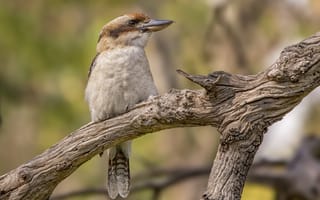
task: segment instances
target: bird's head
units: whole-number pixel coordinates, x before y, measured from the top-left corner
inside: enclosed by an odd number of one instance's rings
[[[105,25],[102,29],[100,33],[98,41],[97,50],[99,52],[110,49],[123,46],[138,46],[143,47],[147,44],[148,39],[152,32],[155,32],[163,29],[170,25],[174,21],[168,20],[157,20],[149,18],[147,15],[140,13],[132,13],[134,14],[129,14],[118,17],[114,19]]]

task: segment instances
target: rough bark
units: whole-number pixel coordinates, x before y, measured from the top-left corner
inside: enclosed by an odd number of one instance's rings
[[[173,90],[162,96],[154,97],[138,105],[132,110],[120,116],[97,123],[90,123],[73,132],[41,154],[24,164],[0,177],[0,199],[47,199],[57,184],[73,172],[82,164],[101,152],[113,145],[142,136],[142,135],[164,129],[177,127],[211,125],[218,128],[221,135],[219,148],[209,178],[207,190],[202,198],[207,200],[240,199],[246,176],[255,154],[261,142],[268,126],[279,120],[299,103],[303,97],[320,84],[320,32],[297,44],[285,48],[276,62],[266,70],[258,74],[246,76],[229,74],[225,72],[213,72],[207,76],[191,75],[178,71],[185,77],[202,86],[205,90]]]

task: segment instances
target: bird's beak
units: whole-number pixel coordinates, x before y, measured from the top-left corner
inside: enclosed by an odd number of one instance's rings
[[[159,20],[151,19],[151,20],[141,26],[143,27],[139,28],[141,29],[141,31],[145,32],[149,31],[154,32],[159,31],[167,27],[174,22],[171,20]]]

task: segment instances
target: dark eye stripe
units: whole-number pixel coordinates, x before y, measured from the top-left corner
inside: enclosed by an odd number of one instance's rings
[[[137,30],[135,27],[131,26],[120,26],[119,28],[112,30],[109,32],[111,37],[115,38],[119,37],[120,34],[124,32],[129,32]]]
[[[135,25],[139,23],[139,20],[135,19],[130,20],[128,21],[128,25],[132,25],[131,26]]]

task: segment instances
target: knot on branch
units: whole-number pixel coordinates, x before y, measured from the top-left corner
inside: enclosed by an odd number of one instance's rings
[[[18,173],[19,177],[22,183],[23,182],[25,183],[28,182],[32,179],[32,177],[30,173],[29,170],[25,169],[22,168]]]
[[[32,180],[32,175],[29,169],[25,167],[21,167],[15,174],[13,171],[5,175],[1,176],[0,177],[0,181],[2,181],[2,183],[0,185],[0,200],[8,195],[9,195],[10,191],[15,189],[16,188],[20,187],[20,186],[29,182]]]
[[[319,33],[297,44],[287,47],[281,52],[280,56],[277,61],[273,64],[267,73],[267,79],[279,82],[284,82],[289,81],[293,83],[297,82],[308,72],[312,73],[311,74],[319,76],[319,72],[315,69],[319,66],[320,58],[320,33]]]
[[[135,128],[136,129],[138,129],[142,127],[152,127],[158,123],[159,119],[160,118],[158,114],[156,115],[153,114],[155,113],[159,113],[159,106],[151,106],[143,113],[141,113],[137,116],[132,119],[131,126]],[[138,107],[137,105],[136,109]]]
[[[240,148],[241,152],[246,153],[252,153],[256,151],[258,146],[260,145],[262,141],[263,135],[267,130],[268,125],[271,125],[262,119],[261,122],[251,122],[248,118],[248,121],[240,123],[237,121],[235,121],[226,126],[224,130],[220,130],[222,134],[222,136],[221,143],[224,151],[228,150],[228,149],[231,144],[241,142]]]
[[[70,170],[68,169],[72,168],[72,162],[71,164],[70,160],[66,159],[67,160],[62,161],[58,164],[56,166],[56,170],[61,171]]]
[[[201,99],[202,97],[201,92],[196,92],[189,90],[181,90],[171,89],[169,93],[165,94],[162,98],[158,96],[150,98],[150,101],[139,104],[134,108],[136,109],[144,105],[149,104],[148,109],[145,109],[144,112],[139,112],[137,116],[133,118],[130,125],[136,129],[142,129],[148,132],[154,129],[159,129],[159,127],[169,126],[176,123],[183,121],[187,122],[191,118],[195,117],[195,113],[193,109],[197,104],[201,105],[202,101]]]

